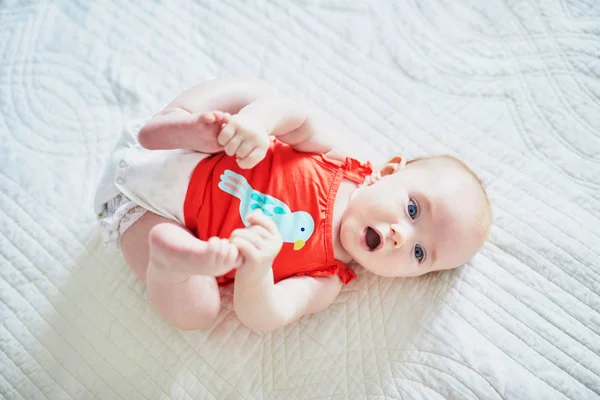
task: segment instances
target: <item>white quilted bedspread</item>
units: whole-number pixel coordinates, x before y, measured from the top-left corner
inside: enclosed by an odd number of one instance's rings
[[[593,0],[511,0],[301,1],[270,0],[250,2],[234,1],[2,0],[0,12],[0,398],[11,399],[440,399],[599,398],[600,386],[600,2]],[[494,225],[489,242],[469,264],[436,280],[385,280],[362,272],[329,309],[272,334],[254,334],[238,323],[231,310],[231,291],[224,291],[225,308],[218,324],[208,332],[183,333],[166,324],[151,308],[144,291],[119,255],[104,251],[91,209],[92,195],[106,155],[116,140],[121,124],[134,116],[147,116],[195,82],[228,75],[257,75],[293,94],[306,96],[352,127],[346,134],[377,162],[395,153],[412,156],[445,152],[461,157],[484,179],[493,207]]]

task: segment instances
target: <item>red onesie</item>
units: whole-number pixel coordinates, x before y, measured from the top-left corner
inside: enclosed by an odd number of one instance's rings
[[[338,275],[345,285],[355,278],[354,272],[343,263],[334,258],[332,238],[332,223],[334,202],[342,177],[357,183],[363,183],[366,177],[372,173],[370,164],[363,164],[350,157],[344,162],[328,159],[324,155],[300,152],[273,138],[265,159],[252,169],[244,170],[239,168],[234,157],[230,157],[223,153],[216,154],[201,161],[192,173],[184,205],[185,226],[199,238],[205,240],[214,236],[228,238],[233,230],[247,226],[245,217],[257,208],[274,220],[284,241],[283,246],[273,263],[274,282],[293,276],[327,276]],[[235,269],[216,279],[221,285],[233,282]]]

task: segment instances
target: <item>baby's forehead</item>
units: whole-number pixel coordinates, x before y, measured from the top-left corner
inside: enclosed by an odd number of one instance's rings
[[[471,221],[473,216],[476,229],[483,240],[487,237],[491,223],[491,214],[489,202],[482,184],[478,177],[472,172],[470,168],[460,161],[451,157],[443,156],[417,160],[411,163],[407,163],[407,167],[413,167],[415,172],[423,173],[430,177],[429,181],[432,187],[443,190],[436,190],[438,199],[444,202],[446,206],[454,210],[460,210],[469,215],[463,222]]]
[[[443,167],[452,167],[462,169],[467,169],[466,165],[457,159],[453,157],[449,156],[432,156],[430,157],[421,157],[408,161],[406,165],[414,168],[416,167],[420,168]]]
[[[467,166],[458,160],[447,156],[440,156],[438,157],[432,157],[413,160],[406,163],[407,171],[414,172],[426,175],[446,181],[450,177],[454,177],[451,181],[457,184],[469,182],[480,186],[479,180],[471,171]],[[456,179],[458,178],[465,178],[463,179]]]
[[[444,202],[456,205],[468,201],[473,206],[480,205],[476,208],[487,208],[488,204],[487,197],[481,183],[474,173],[464,164],[458,160],[450,157],[442,156],[416,160],[407,164],[406,171],[410,173],[416,173],[419,177],[418,181],[424,192],[431,192],[442,198]]]

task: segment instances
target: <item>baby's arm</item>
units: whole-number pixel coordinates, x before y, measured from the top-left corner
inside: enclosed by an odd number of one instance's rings
[[[139,140],[141,145],[151,150],[166,149],[188,149],[202,152],[211,153],[222,151],[223,147],[218,144],[216,139],[221,127],[220,124],[203,123],[203,114],[217,110],[227,113],[234,114],[247,105],[263,97],[275,95],[275,90],[264,82],[258,80],[245,78],[228,78],[215,80],[196,85],[183,93],[145,124],[139,132]]]
[[[222,151],[224,147],[216,141],[222,124],[204,123],[202,118],[203,114],[215,111],[238,115],[232,119],[241,118],[243,126],[244,116],[260,121],[261,125],[266,127],[267,133],[276,136],[282,141],[291,145],[299,151],[346,155],[352,150],[346,147],[348,141],[342,140],[342,135],[348,129],[342,124],[316,108],[298,100],[279,96],[273,87],[260,80],[245,78],[228,78],[215,80],[196,85],[183,93],[145,124],[139,132],[139,140],[142,146],[152,150],[181,148],[210,153]]]
[[[301,318],[302,316],[322,311],[331,305],[338,295],[342,286],[341,280],[336,276],[315,278],[311,277],[291,277],[274,284],[272,271],[270,267],[271,272],[260,277],[248,276],[237,270],[234,291],[234,307],[236,314],[242,323],[251,329],[257,331],[273,331],[285,326]]]
[[[310,277],[292,277],[274,284],[272,263],[282,246],[282,241],[274,222],[261,213],[255,213],[248,216],[251,227],[234,231],[230,239],[233,244],[237,246],[243,259],[242,265],[237,269],[234,290],[234,309],[241,322],[251,329],[258,331],[270,331],[275,330],[295,321],[305,315],[318,312],[326,308],[335,300],[341,289],[342,283],[337,276],[316,278]]]
[[[274,136],[283,142],[289,144],[299,151],[317,153],[324,153],[330,155],[344,157],[352,152],[348,145],[347,141],[342,140],[344,134],[347,130],[342,123],[327,115],[316,107],[297,99],[277,96],[265,96],[254,101],[241,109],[238,114],[233,116],[229,125],[238,125],[234,128],[242,129],[260,124],[265,127],[266,133]]]

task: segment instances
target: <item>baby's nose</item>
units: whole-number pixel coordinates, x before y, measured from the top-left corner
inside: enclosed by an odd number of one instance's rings
[[[390,227],[391,233],[391,237],[393,241],[393,248],[399,248],[403,246],[410,236],[410,227],[407,226],[407,224],[391,224]]]

